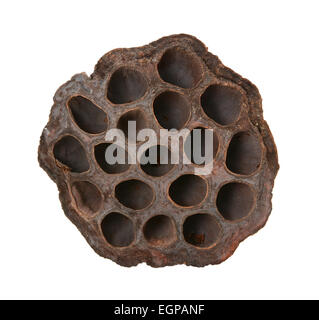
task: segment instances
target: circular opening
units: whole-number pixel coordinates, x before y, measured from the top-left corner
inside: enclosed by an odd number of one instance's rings
[[[129,169],[130,165],[128,163],[128,153],[123,149],[118,146],[116,150],[114,150],[113,154],[115,158],[119,155],[119,159],[125,160],[125,164],[122,164],[118,162],[113,164],[110,163],[106,161],[106,149],[112,145],[112,143],[102,143],[97,145],[96,145],[94,149],[95,158],[98,164],[103,171],[109,174],[118,174],[124,172]],[[120,150],[121,154],[117,154],[119,153],[116,151],[119,150]],[[122,154],[123,156],[126,159],[122,159]]]
[[[254,195],[252,190],[247,184],[241,183],[234,182],[223,185],[219,192],[216,201],[217,208],[224,218],[231,221],[240,219],[248,215],[252,209],[254,205]]]
[[[129,121],[134,121],[136,126],[136,135],[137,135],[139,131],[147,127],[147,123],[146,119],[144,115],[144,112],[138,109],[137,109],[126,112],[119,119],[117,127],[123,131],[125,135],[129,142],[134,142],[136,141],[136,137],[129,137],[128,131],[128,127]]]
[[[260,144],[257,138],[253,135],[248,132],[239,132],[233,136],[227,150],[226,165],[228,169],[234,173],[245,175],[251,174],[257,170],[260,165],[262,152]]]
[[[131,180],[123,181],[116,186],[115,191],[115,196],[121,204],[129,208],[136,210],[140,210],[145,208],[149,206],[153,200],[154,194],[152,189],[149,185],[139,180],[133,179]]]
[[[185,241],[195,246],[200,247],[209,247],[215,243],[218,239],[220,231],[220,228],[214,217],[208,214],[204,213],[196,214],[187,217],[183,226],[183,233]]]
[[[155,98],[153,106],[154,113],[160,125],[164,128],[169,130],[171,129],[175,129],[179,130],[184,127],[190,116],[190,107],[188,101],[180,94],[176,92],[170,91],[165,91]]]
[[[204,159],[197,159],[197,157],[194,157],[194,152],[196,152],[197,148],[195,147],[200,147],[200,154],[199,152],[200,157],[204,157],[205,155],[206,134],[205,133],[206,128],[200,127],[195,127],[186,138],[184,147],[186,155],[190,161],[194,164],[201,165],[203,165],[205,161]],[[213,136],[212,140],[213,146],[213,158],[215,158],[219,147],[219,140],[217,135],[214,130],[213,132]],[[210,138],[211,140],[210,132],[209,132],[207,136],[209,140]],[[193,131],[196,130],[198,131]]]
[[[163,215],[157,215],[148,220],[145,225],[143,230],[145,238],[152,246],[166,246],[172,243],[176,238],[176,233],[174,224],[171,219],[167,216]]]
[[[164,53],[158,65],[158,71],[160,76],[163,80],[167,82],[183,88],[191,88],[195,86],[199,81],[201,77],[201,67],[198,61],[198,59],[181,48],[175,47],[176,48],[169,49]]]
[[[89,100],[81,96],[75,96],[68,101],[68,105],[71,112],[74,120],[77,125],[84,131],[91,134],[97,134],[103,132],[107,129],[107,118],[106,113]]]
[[[102,204],[102,195],[98,188],[93,184],[87,181],[77,181],[72,184],[71,191],[76,203],[76,204],[80,211],[89,216],[95,214],[101,208]]]
[[[207,116],[214,120],[217,123],[221,125],[227,125],[231,124],[236,121],[239,115],[243,101],[241,93],[237,90],[233,88],[225,86],[219,85],[210,85],[205,91],[201,97],[201,104],[203,109]]]
[[[145,79],[141,73],[135,70],[123,67],[114,72],[111,77],[109,83],[107,92],[107,96],[110,101],[115,104],[119,104],[128,103],[137,100],[142,97],[145,93],[147,89],[147,83]]]
[[[79,141],[72,136],[68,135],[65,136],[55,143],[53,150],[54,157],[60,162],[69,168],[73,172],[80,173],[89,170],[89,164],[86,155],[85,151]]]
[[[207,192],[207,184],[204,179],[198,176],[191,174],[187,174],[181,176],[174,181],[170,186],[169,191],[169,195],[172,200],[177,204],[184,207],[194,206],[202,202],[206,196]]]
[[[116,212],[112,212],[105,217],[102,222],[101,226],[102,232],[107,242],[113,246],[120,247],[125,247],[130,245],[134,240],[134,229],[132,221],[124,215]]]
[[[171,162],[171,154],[170,150],[166,147],[161,145],[156,145],[158,146],[153,146],[146,150],[142,156],[140,160],[141,164],[141,169],[147,174],[151,176],[158,177],[162,176],[169,172],[174,166]],[[150,161],[147,163],[145,162]]]

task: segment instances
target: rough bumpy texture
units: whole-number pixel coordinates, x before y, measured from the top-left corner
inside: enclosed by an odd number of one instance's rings
[[[103,56],[96,65],[94,73],[89,78],[85,73],[78,74],[59,88],[55,95],[49,121],[42,133],[39,149],[39,164],[57,184],[63,209],[66,215],[77,227],[90,245],[98,254],[124,266],[132,266],[144,262],[155,267],[179,264],[198,266],[221,263],[232,254],[240,242],[263,227],[271,211],[271,201],[274,179],[279,168],[275,144],[267,123],[263,120],[261,98],[257,88],[250,82],[223,65],[217,57],[208,52],[206,47],[194,37],[187,35],[176,35],[163,38],[146,46],[128,49],[116,49]],[[138,130],[149,127],[159,133],[160,128],[190,128],[214,128],[214,166],[211,174],[202,176],[194,175],[195,164],[139,165],[110,165],[105,162],[105,131],[112,128],[119,128],[126,132],[128,120],[136,120]]]

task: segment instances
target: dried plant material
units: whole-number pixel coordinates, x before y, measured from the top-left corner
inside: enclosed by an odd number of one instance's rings
[[[144,262],[154,267],[181,264],[200,266],[219,263],[231,256],[240,242],[263,227],[271,211],[271,202],[273,183],[279,167],[276,148],[268,125],[263,119],[261,98],[257,88],[250,82],[223,65],[200,41],[190,35],[173,35],[138,48],[112,50],[99,60],[91,77],[83,73],[78,74],[59,88],[55,95],[49,121],[42,133],[39,149],[39,164],[57,184],[63,209],[66,215],[77,227],[90,245],[98,254],[124,266],[132,266]],[[158,136],[160,129],[190,129],[189,140],[195,129],[214,129],[213,170],[207,175],[196,175],[193,170],[199,167],[192,154],[186,154],[190,163],[131,164],[110,164],[105,161],[105,151],[111,144],[105,140],[106,131],[117,127],[124,132],[125,143],[129,143],[128,125],[130,121],[136,121],[137,134],[146,128],[153,129]],[[155,150],[162,150],[170,154],[173,150],[165,150],[165,146],[157,144],[144,151],[143,158]],[[205,147],[204,134],[199,144]],[[126,160],[131,156],[123,150]]]

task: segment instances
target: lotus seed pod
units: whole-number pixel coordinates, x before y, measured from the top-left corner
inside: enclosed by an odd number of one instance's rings
[[[256,86],[228,68],[197,39],[188,35],[173,35],[139,48],[117,49],[105,54],[98,62],[93,73],[90,77],[83,73],[74,76],[57,90],[49,120],[41,136],[39,150],[39,164],[57,184],[63,209],[66,215],[76,226],[93,249],[100,255],[110,259],[123,266],[133,266],[143,262],[155,267],[182,264],[197,266],[220,263],[232,255],[240,242],[264,226],[271,211],[271,199],[274,180],[279,167],[276,148],[271,132],[263,118],[261,97]],[[167,163],[128,163],[131,155],[127,148],[130,138],[128,124],[135,120],[137,134],[145,129],[153,129],[159,142],[145,150],[141,155],[145,157],[153,151],[166,152],[171,160]],[[195,150],[192,138],[195,128],[202,132],[206,129],[213,129],[213,165],[208,174],[199,174],[195,172],[202,167],[194,161],[193,152],[187,154],[183,147],[187,140],[191,141],[191,151]],[[188,163],[171,161],[172,148],[161,144],[159,140],[161,129],[189,130],[189,135],[180,141],[179,155],[188,157]],[[106,140],[106,132],[117,128],[123,130],[124,140],[123,151],[126,163],[107,163],[105,153],[112,143]],[[205,147],[205,135],[201,134],[201,145]]]

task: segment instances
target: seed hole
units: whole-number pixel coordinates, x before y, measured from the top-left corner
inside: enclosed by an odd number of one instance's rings
[[[96,145],[94,149],[95,157],[95,158],[98,164],[102,170],[109,174],[117,174],[122,173],[129,169],[130,165],[128,163],[128,156],[127,152],[118,146],[117,145],[118,150],[121,150],[125,156],[125,164],[120,163],[116,163],[112,164],[106,161],[105,155],[106,151],[107,148],[113,144],[111,143],[103,143]],[[116,151],[115,150],[113,154],[115,158],[118,155]]]
[[[134,229],[132,221],[124,215],[116,212],[112,212],[105,217],[102,222],[101,227],[104,236],[107,242],[113,246],[120,247],[125,247],[130,245],[134,240]]]
[[[185,174],[176,179],[171,185],[169,189],[169,194],[171,199],[177,204],[184,207],[187,207],[196,205],[203,201],[206,196],[207,190],[207,184],[204,179],[198,176],[191,174]]]
[[[217,123],[223,125],[227,125],[231,124],[236,121],[238,117],[240,112],[243,99],[241,93],[237,90],[233,88],[225,86],[219,85],[210,85],[205,91],[201,97],[201,104],[204,111],[207,115]]]
[[[188,101],[180,94],[176,92],[170,91],[165,91],[155,98],[153,106],[154,113],[160,125],[164,128],[169,130],[174,128],[178,130],[184,127],[190,116],[190,107]]]
[[[123,181],[116,186],[115,191],[115,196],[121,204],[129,208],[136,210],[140,210],[145,208],[149,206],[153,200],[154,194],[152,189],[149,185],[139,180],[133,179],[131,180]]]
[[[164,175],[170,171],[174,166],[171,162],[171,154],[170,150],[166,147],[161,145],[156,145],[158,146],[153,146],[145,151],[141,158],[141,163],[145,163],[146,159],[150,159],[154,154],[156,163],[155,164],[153,160],[152,162],[154,163],[151,163],[141,164],[141,169],[147,174],[151,176],[159,177]]]
[[[196,214],[187,217],[183,226],[183,232],[185,241],[195,246],[200,247],[208,247],[214,244],[218,239],[220,231],[220,228],[214,217],[208,214],[204,213]]]
[[[147,241],[153,246],[166,246],[172,243],[176,238],[176,234],[175,227],[172,221],[168,216],[164,215],[157,215],[148,220],[145,225],[143,231],[144,231],[144,235]]]
[[[261,159],[261,153],[262,153],[260,144],[257,138],[253,135],[248,132],[240,132],[234,135],[230,143],[227,151],[226,164],[229,170],[235,173],[239,174],[248,175],[252,173],[257,170],[260,165]]]
[[[93,134],[97,134],[103,132],[107,129],[107,118],[106,113],[89,100],[81,96],[75,96],[70,99],[68,103],[71,112],[75,122],[82,130],[88,133]]]
[[[79,141],[75,138],[69,135],[62,137],[54,146],[53,153],[55,158],[60,162],[66,166],[69,167],[72,172],[80,173],[89,170],[89,164],[87,159],[86,154],[82,146]]]
[[[216,202],[217,208],[224,218],[231,221],[240,219],[248,215],[253,207],[254,203],[254,195],[252,190],[247,184],[234,182],[225,185],[219,190]]]
[[[135,121],[136,125],[136,135],[137,135],[139,131],[147,127],[147,121],[144,115],[143,111],[139,110],[140,109],[137,109],[126,112],[119,119],[117,127],[123,131],[126,137],[129,141],[129,142],[133,142],[137,141],[133,139],[128,139],[128,122],[131,121]]]
[[[143,75],[139,72],[135,70],[123,67],[114,72],[111,77],[109,82],[107,94],[108,99],[112,102],[116,104],[120,104],[127,103],[137,100],[142,97],[145,93],[147,89],[147,83]]]
[[[202,165],[204,164],[204,160],[198,163],[195,161],[194,156],[194,140],[193,142],[194,135],[194,128],[187,137],[185,141],[185,145],[189,146],[190,144],[190,148],[185,147],[185,151],[186,155],[191,162],[195,164]],[[205,148],[206,140],[205,129],[207,129],[202,127],[198,127],[196,128],[200,134],[199,138],[200,142],[199,143],[201,150],[201,156],[204,157],[205,155]],[[219,147],[219,140],[217,135],[214,130],[213,133],[213,158],[215,158]],[[196,144],[198,140],[195,137],[195,142]]]
[[[101,193],[97,187],[91,183],[87,181],[78,181],[73,183],[71,188],[72,194],[76,202],[77,207],[84,213],[89,216],[94,214],[101,208],[102,202],[102,197]]]
[[[158,69],[160,76],[163,80],[167,82],[183,88],[191,88],[195,86],[199,81],[201,77],[201,68],[197,58],[191,55],[181,48],[175,47],[166,51],[162,57],[158,65]]]

